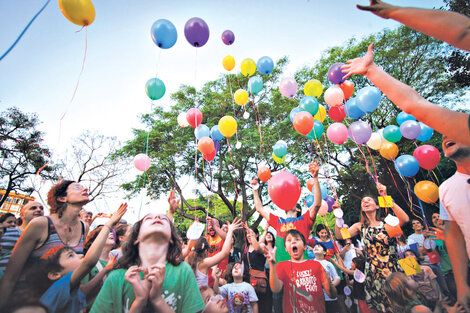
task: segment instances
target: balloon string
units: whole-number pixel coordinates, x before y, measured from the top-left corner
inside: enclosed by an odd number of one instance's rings
[[[155,77],[158,77],[158,69],[160,61],[161,54],[161,50],[163,49],[158,49],[158,53],[155,72]]]
[[[236,168],[231,151],[231,147],[229,142],[229,138],[227,136],[227,142],[229,154],[232,162],[232,165],[234,169],[234,172]],[[237,198],[236,202],[238,202],[239,194],[238,195],[238,190],[235,179],[233,180],[234,186],[234,187],[236,194]],[[240,201],[240,213],[242,210],[242,206]],[[236,209],[236,204],[235,207]]]
[[[260,137],[260,156],[262,152],[262,149],[264,149],[264,144],[261,131],[261,126],[257,115],[256,108],[254,102],[252,102],[254,110],[255,119],[257,126]]]
[[[317,143],[319,147],[319,149],[318,150],[317,145],[314,145],[315,147],[320,160],[321,166],[323,168],[327,170],[325,171],[324,169],[324,174],[327,180],[328,185],[329,185],[333,192],[336,201],[338,201],[336,190],[331,182],[331,176],[328,165],[329,163],[329,158],[327,159],[324,154],[323,151],[322,145],[320,140],[317,139],[312,141]],[[324,159],[324,162],[321,160]],[[317,152],[320,151],[320,153]]]
[[[33,17],[25,27],[17,38],[13,43],[0,57],[0,61],[2,61],[11,51],[16,45],[20,40],[25,33],[34,21],[41,13],[46,7],[49,4],[50,0],[47,0],[45,4],[42,7]]]

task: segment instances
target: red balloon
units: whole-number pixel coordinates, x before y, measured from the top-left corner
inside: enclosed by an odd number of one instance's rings
[[[429,145],[424,145],[415,149],[413,155],[418,161],[420,166],[425,169],[429,170],[433,170],[438,164],[440,160],[440,154],[438,150],[438,149],[433,146]]]
[[[270,179],[271,175],[271,170],[266,166],[260,166],[258,169],[257,173],[260,180],[264,182],[266,182]]]
[[[312,192],[314,185],[314,180],[315,179],[311,178],[307,180],[307,187],[311,193]]]
[[[187,111],[186,116],[188,122],[191,126],[195,128],[199,126],[201,124],[203,117],[202,113],[199,109],[195,108],[192,108]]]
[[[292,210],[296,205],[300,196],[301,192],[301,186],[299,181],[296,176],[288,172],[282,171],[270,178],[268,185],[268,192],[271,199],[273,203],[283,210],[288,211]]]
[[[343,121],[346,116],[344,105],[340,105],[340,106],[331,107],[328,112],[329,117],[334,121],[336,122],[340,122]]]
[[[346,80],[341,84],[339,86],[342,90],[343,91],[345,100],[348,100],[352,95],[354,91],[354,84],[350,81]]]
[[[208,137],[202,137],[199,141],[198,143],[198,147],[200,151],[203,155],[210,155],[215,149],[214,143],[212,139]]]
[[[203,154],[204,159],[209,162],[211,162],[215,157],[216,153],[216,149],[214,148],[213,152],[209,154]]]
[[[293,121],[293,125],[296,130],[297,131],[303,135],[307,135],[312,130],[314,123],[314,119],[312,115],[308,112],[307,111],[303,111],[296,114]]]

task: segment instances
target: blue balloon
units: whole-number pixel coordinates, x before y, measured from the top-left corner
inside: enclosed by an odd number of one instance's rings
[[[272,72],[274,68],[274,64],[272,59],[271,58],[267,56],[264,56],[260,58],[257,63],[257,68],[260,74],[264,75],[268,75]]]
[[[328,195],[328,191],[326,186],[322,184],[320,184],[320,188],[321,194],[322,199],[324,200],[326,199]]]
[[[421,122],[419,122],[421,129],[420,135],[416,138],[416,139],[423,142],[430,140],[433,135],[434,131],[433,129]]]
[[[357,103],[360,109],[366,113],[374,111],[379,105],[381,100],[382,95],[379,89],[375,87],[371,86],[367,86],[369,87],[365,87],[358,91],[356,98]]]
[[[289,115],[291,121],[293,124],[293,120],[296,114],[300,112],[300,108],[298,107],[296,107],[292,109]]]
[[[418,173],[419,169],[419,164],[418,160],[414,157],[410,155],[400,155],[395,161],[395,167],[399,174],[406,177],[410,177],[414,176]]]
[[[406,113],[402,111],[398,114],[396,119],[398,124],[400,125],[404,122],[408,120],[411,120],[416,121],[416,118],[411,115]]]
[[[279,158],[283,158],[287,153],[287,145],[285,141],[281,140],[280,140],[276,142],[276,143],[273,147],[273,153]]]
[[[195,128],[194,133],[196,138],[199,140],[203,137],[209,137],[210,135],[210,130],[206,125],[202,124],[199,125],[199,126]]]
[[[216,153],[220,150],[220,145],[219,141],[215,141],[214,139],[214,145]]]
[[[319,103],[317,99],[313,97],[309,96],[305,96],[300,102],[299,105],[300,111],[306,111],[310,113],[313,117],[318,112],[319,108]]]
[[[210,137],[215,141],[219,141],[225,138],[224,137],[221,133],[220,133],[218,125],[216,125],[212,127],[210,131]]]
[[[314,120],[314,125],[311,131],[306,136],[310,139],[314,140],[315,139],[320,139],[320,138],[324,132],[324,128],[323,124],[319,121],[318,120]]]
[[[254,76],[250,78],[248,82],[248,89],[251,94],[253,94],[257,95],[263,88],[263,80],[258,76]]]
[[[176,43],[177,39],[177,32],[175,26],[169,21],[165,19],[160,19],[153,23],[151,30],[151,35],[152,39],[157,46],[163,49],[168,49],[172,47]]]
[[[348,117],[354,119],[358,119],[364,116],[365,112],[360,109],[357,103],[357,102],[356,98],[350,98],[346,103],[345,108],[345,112]]]
[[[313,194],[309,194],[305,199],[307,207],[309,208],[313,205],[314,201],[314,196]]]

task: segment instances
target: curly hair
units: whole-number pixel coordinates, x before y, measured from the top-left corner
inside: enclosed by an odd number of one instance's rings
[[[76,181],[66,180],[59,180],[59,182],[52,186],[47,195],[47,202],[50,208],[50,214],[58,214],[61,219],[62,215],[66,208],[66,203],[58,200],[59,197],[63,197],[67,196],[67,187]]]
[[[9,213],[4,213],[0,215],[0,223],[2,223],[7,219],[10,217],[14,217],[16,219],[15,215],[11,213],[7,212]]]
[[[393,312],[405,312],[408,305],[413,302],[418,300],[415,292],[408,283],[408,280],[404,273],[398,272],[394,272],[388,276],[383,287],[384,292],[387,297],[390,304]]]

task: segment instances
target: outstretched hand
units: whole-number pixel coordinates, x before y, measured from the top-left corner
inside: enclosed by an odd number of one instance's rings
[[[180,203],[180,199],[176,199],[175,191],[172,189],[170,192],[169,199],[168,197],[169,208],[170,212],[175,213]]]
[[[345,79],[352,75],[365,75],[369,69],[374,63],[373,56],[373,49],[374,43],[372,43],[368,48],[367,52],[363,57],[357,58],[350,60],[347,61],[348,64],[341,67],[342,71],[347,74],[342,78]]]
[[[357,8],[364,11],[369,11],[380,17],[387,19],[389,18],[390,13],[395,6],[393,6],[384,2],[380,0],[370,0],[370,5],[368,6],[361,5],[357,5]]]
[[[378,182],[377,181],[376,187],[380,196],[386,196],[387,194],[387,190],[386,186]]]
[[[319,169],[319,165],[316,159],[315,162],[310,163],[308,167],[309,167],[309,170],[313,176],[314,177],[318,177]]]
[[[113,213],[109,221],[112,225],[113,226],[119,222],[124,214],[126,213],[128,205],[126,204],[128,203],[122,203],[118,209],[118,210]]]
[[[236,217],[235,218],[231,224],[229,224],[229,232],[231,231],[233,232],[234,230],[242,228],[243,225],[241,219],[240,219]]]
[[[275,255],[276,249],[275,247],[273,250],[270,250],[266,245],[264,248],[264,255],[266,258],[268,262],[272,263],[276,263]]]

